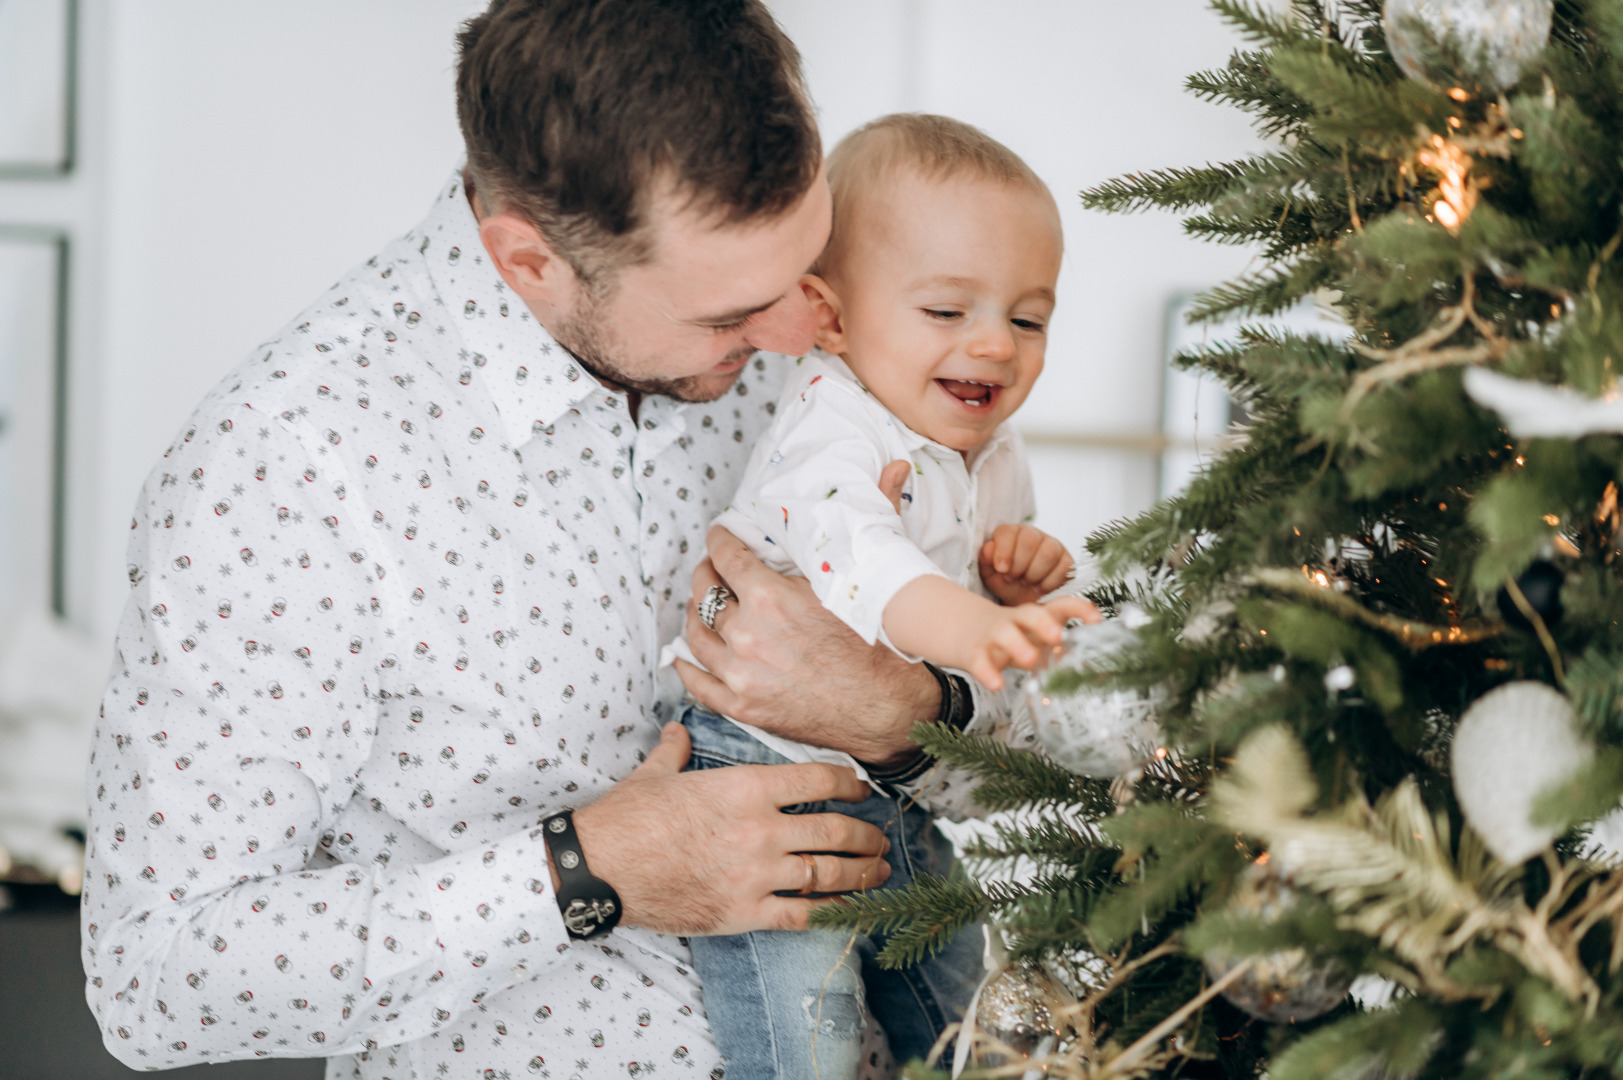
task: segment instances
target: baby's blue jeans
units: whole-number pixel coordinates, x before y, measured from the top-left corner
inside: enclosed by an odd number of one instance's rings
[[[827,930],[769,931],[691,939],[694,967],[701,980],[707,1016],[721,1052],[728,1058],[726,1080],[856,1080],[866,1008],[878,1020],[899,1063],[925,1056],[947,1024],[959,1021],[982,974],[981,933],[970,925],[942,951],[910,968],[882,971],[874,961],[886,935]],[[892,843],[886,858],[893,868],[885,888],[905,887],[918,873],[946,874],[952,865],[951,845],[933,828],[932,818],[903,794],[873,794],[860,803],[833,801],[787,806],[784,813],[841,813],[877,826]],[[678,715],[694,741],[689,770],[787,761],[723,717],[690,703]]]

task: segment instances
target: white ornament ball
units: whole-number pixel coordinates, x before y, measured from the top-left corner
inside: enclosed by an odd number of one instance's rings
[[[1438,43],[1451,38],[1474,79],[1493,93],[1517,84],[1524,70],[1542,55],[1551,33],[1554,0],[1385,0],[1383,21],[1388,45],[1397,64],[1411,78],[1426,83],[1451,82],[1458,75],[1432,70],[1427,63],[1427,43],[1420,28],[1424,27]]]
[[[1073,691],[1064,683],[1089,667],[1110,658],[1136,641],[1136,635],[1119,621],[1071,627],[1047,666],[1025,681],[1027,703],[1037,739],[1047,754],[1065,768],[1086,776],[1112,778],[1132,772],[1152,760],[1163,740],[1156,718],[1158,707],[1157,695],[1130,690],[1100,690],[1085,686]]]
[[[1560,834],[1558,826],[1535,825],[1531,819],[1536,799],[1549,788],[1569,778],[1593,754],[1593,747],[1579,733],[1571,704],[1565,696],[1548,685],[1532,681],[1518,681],[1501,686],[1473,702],[1461,719],[1454,734],[1451,757],[1454,789],[1466,822],[1480,834],[1489,850],[1505,864],[1520,864],[1541,850]]]

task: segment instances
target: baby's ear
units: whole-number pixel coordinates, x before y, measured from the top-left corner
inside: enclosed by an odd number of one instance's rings
[[[838,355],[844,352],[844,336],[841,304],[838,295],[825,279],[815,274],[805,274],[800,280],[799,284],[813,310],[816,326],[816,344],[826,352]]]

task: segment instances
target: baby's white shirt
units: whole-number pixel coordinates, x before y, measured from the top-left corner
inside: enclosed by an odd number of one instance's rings
[[[753,450],[737,493],[716,522],[737,536],[772,570],[806,577],[820,601],[869,643],[889,643],[882,626],[883,609],[902,587],[921,576],[936,575],[985,596],[978,565],[978,550],[998,524],[1031,522],[1035,508],[1029,468],[1020,436],[1004,423],[967,464],[964,455],[912,431],[879,402],[840,359],[817,350],[795,362],[799,368],[786,384],[774,419]],[[791,741],[734,720],[765,744],[793,761],[825,761],[865,771],[846,753]],[[901,458],[913,463],[898,513],[878,487],[884,466]],[[695,662],[684,638],[665,648],[662,664],[677,656]]]

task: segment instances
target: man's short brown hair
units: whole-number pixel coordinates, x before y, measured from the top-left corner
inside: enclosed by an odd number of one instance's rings
[[[589,284],[605,272],[648,258],[647,204],[657,185],[667,184],[693,208],[729,223],[779,215],[797,204],[818,174],[822,148],[802,80],[799,54],[760,0],[494,0],[485,12],[465,23],[459,35],[458,112],[473,180],[484,206],[522,213]]]

